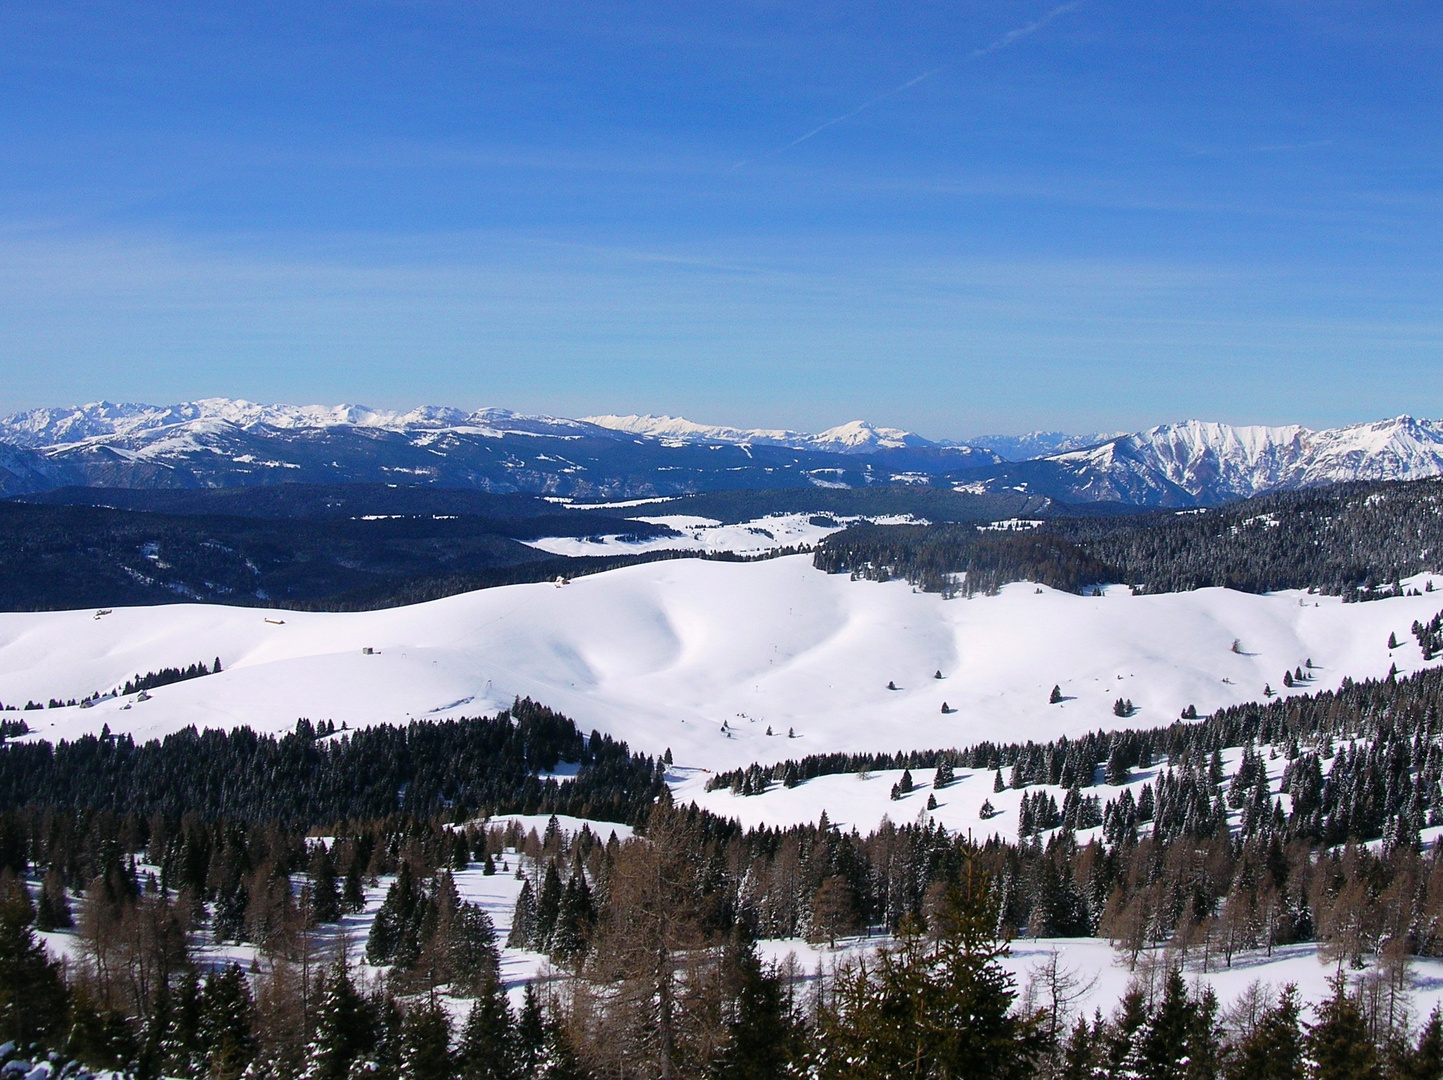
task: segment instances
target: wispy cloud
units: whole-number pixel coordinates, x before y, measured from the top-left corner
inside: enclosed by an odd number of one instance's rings
[[[875,96],[847,112],[827,120],[782,146],[754,157],[737,162],[731,167],[734,171],[754,162],[775,156],[811,139],[834,126],[844,123],[879,104],[955,66],[955,61],[944,64],[922,73],[893,88]],[[1009,31],[1001,37],[986,45],[975,49],[964,58],[964,62],[974,61],[1010,47],[1041,29],[1058,17],[1081,6],[1082,0],[1073,1],[1056,7],[1032,23]]]

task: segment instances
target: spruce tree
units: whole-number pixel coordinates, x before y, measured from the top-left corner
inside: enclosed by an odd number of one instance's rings
[[[317,845],[309,864],[311,916],[318,923],[334,923],[339,921],[342,913],[342,900],[337,882],[332,859],[324,843]]]
[[[523,878],[522,886],[514,909],[512,923],[507,939],[506,945],[510,948],[525,949],[533,948],[536,937],[536,907],[530,881]]]
[[[72,927],[74,922],[63,880],[57,868],[52,866],[44,877],[36,907],[35,926],[37,930],[48,932]]]
[[[1299,1007],[1296,988],[1288,983],[1281,992],[1278,1001],[1264,1012],[1252,1032],[1234,1047],[1226,1072],[1227,1080],[1303,1080],[1303,1039],[1299,1019]]]
[[[0,875],[0,1042],[13,1041],[23,1046],[59,1033],[65,1020],[67,996],[58,965],[49,960],[43,945],[35,937],[30,926],[36,913],[24,883],[7,867]]]
[[[1049,704],[1057,704],[1061,702],[1063,698],[1062,693],[1060,689],[1060,685],[1054,685],[1049,696]]]
[[[248,980],[238,964],[234,963],[207,976],[201,995],[199,1014],[199,1039],[206,1057],[206,1073],[217,1080],[234,1080],[243,1075],[255,1056],[255,1039],[252,1032],[253,1009]]]
[[[736,962],[738,982],[733,1017],[727,1026],[727,1040],[710,1069],[713,1080],[771,1080],[787,1075],[787,1069],[802,1056],[802,1038],[796,1021],[789,1012],[780,979],[775,972],[764,969],[753,942],[741,946]]]
[[[452,1080],[456,1075],[455,1064],[450,1051],[451,1026],[448,1015],[442,1006],[432,998],[424,998],[408,1008],[401,1031],[401,1051],[400,1080]]]
[[[534,940],[531,947],[541,951],[549,951],[551,939],[556,927],[556,921],[559,914],[563,888],[556,863],[553,858],[547,865],[536,907],[536,923]]]
[[[409,863],[403,860],[374,920],[367,941],[365,953],[367,962],[373,966],[381,966],[400,961],[408,952],[421,897],[415,885]]]
[[[1389,1072],[1390,1077],[1400,1080],[1440,1080],[1443,1076],[1443,1018],[1440,1014],[1439,1008],[1435,1006],[1428,1020],[1420,1031],[1417,1044],[1398,1055]]]
[[[1374,1045],[1369,1037],[1366,1021],[1357,1005],[1346,993],[1346,978],[1341,972],[1331,980],[1333,994],[1318,1007],[1319,1021],[1308,1031],[1305,1042],[1307,1056],[1313,1063],[1311,1074],[1312,1080],[1379,1080],[1381,1074]]]
[[[457,1065],[461,1080],[521,1080],[515,1023],[509,1008],[505,988],[493,977],[473,1004],[463,1028],[457,1054]]]
[[[339,961],[326,977],[323,984],[312,1038],[306,1049],[306,1058],[302,1076],[303,1080],[346,1080],[355,1062],[362,1059],[375,1049],[374,1020],[367,1003],[356,990],[344,961]]]

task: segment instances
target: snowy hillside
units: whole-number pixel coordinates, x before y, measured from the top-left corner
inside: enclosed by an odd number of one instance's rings
[[[881,584],[822,574],[800,556],[747,564],[676,559],[554,584],[500,587],[416,606],[361,613],[301,613],[193,605],[78,612],[0,614],[0,699],[9,705],[109,691],[135,674],[220,657],[223,673],[155,689],[146,702],[127,698],[23,714],[39,737],[59,740],[102,728],[155,737],[189,725],[289,730],[300,716],[356,725],[493,712],[524,694],[654,754],[671,747],[679,766],[721,769],[835,750],[887,751],[1052,737],[1117,726],[1111,707],[1122,696],[1138,707],[1128,726],[1163,725],[1192,703],[1201,711],[1261,698],[1266,683],[1280,691],[1283,672],[1311,658],[1320,670],[1312,689],[1418,667],[1422,660],[1407,628],[1443,608],[1443,593],[1357,604],[1294,592],[1262,596],[1218,590],[1134,597],[1124,588],[1089,598],[1016,583],[995,597],[946,601],[896,582]],[[1056,683],[1067,700],[1050,706],[1047,693]],[[1403,643],[1390,654],[1390,631]]]

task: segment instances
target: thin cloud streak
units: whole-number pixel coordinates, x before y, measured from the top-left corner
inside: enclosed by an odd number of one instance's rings
[[[969,55],[968,59],[977,59],[1005,49],[1044,27],[1058,17],[1081,6],[1081,0],[1075,1],[1058,6],[1039,19],[1026,26],[1014,29],[988,45],[975,50]]]
[[[894,88],[876,96],[848,112],[826,121],[783,146],[749,159],[742,160],[731,166],[734,171],[754,162],[775,156],[809,140],[832,127],[850,120],[879,104],[954,66],[954,62],[941,65],[923,73]],[[1082,0],[1074,0],[1057,7],[1028,25],[1014,29],[987,45],[974,50],[966,57],[966,61],[976,60],[1007,48],[1041,29],[1061,15],[1082,6]]]

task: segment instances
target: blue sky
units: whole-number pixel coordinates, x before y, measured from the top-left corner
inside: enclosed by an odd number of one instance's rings
[[[816,428],[860,416],[942,437],[1037,428],[1126,429],[1183,417],[1328,425],[1401,413],[1443,416],[1443,6],[1433,3],[1022,3],[490,4],[486,3],[70,4],[14,2],[0,10],[0,411],[93,399],[169,401],[206,395],[401,406],[425,402],[554,412],[671,412],[703,421]]]

